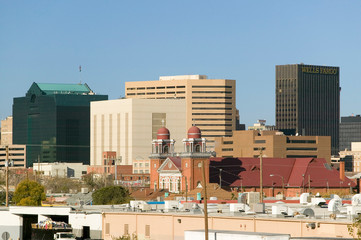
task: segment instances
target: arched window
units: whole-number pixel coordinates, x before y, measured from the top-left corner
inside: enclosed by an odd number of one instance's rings
[[[186,152],[190,152],[190,145],[187,144],[186,147]]]
[[[197,144],[195,147],[195,152],[201,152],[201,145]]]
[[[165,145],[163,148],[163,153],[168,153],[169,152],[169,148],[168,145]]]
[[[165,185],[165,181],[166,180],[162,179],[162,189],[164,189]]]
[[[178,179],[177,184],[178,185],[177,188],[178,192],[182,191],[181,190],[181,186],[180,179]]]
[[[169,184],[169,191],[172,192],[172,179],[170,179]]]

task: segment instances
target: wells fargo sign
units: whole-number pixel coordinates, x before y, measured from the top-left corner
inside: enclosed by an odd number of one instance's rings
[[[338,74],[338,68],[323,67],[317,66],[303,66],[302,68],[302,72],[305,73],[321,74],[325,74],[332,75]]]

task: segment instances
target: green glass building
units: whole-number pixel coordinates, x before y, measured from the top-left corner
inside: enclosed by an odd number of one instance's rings
[[[108,100],[108,95],[95,95],[93,91],[89,88],[87,84],[51,84],[33,83],[25,97],[14,98],[13,103],[13,144],[27,144],[26,161],[26,167],[32,167],[34,162],[64,162],[90,164],[90,101]]]

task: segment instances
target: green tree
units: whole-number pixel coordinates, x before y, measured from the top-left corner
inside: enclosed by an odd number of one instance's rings
[[[126,203],[130,201],[131,199],[129,192],[127,189],[121,186],[108,186],[110,187],[105,187],[95,191],[92,195],[93,199],[93,204],[96,205],[118,204]]]
[[[0,190],[0,205],[6,205],[6,194],[5,190]],[[14,193],[9,191],[9,197],[8,195],[9,199],[8,198],[9,202],[10,203],[11,203],[13,195],[13,194]]]
[[[46,200],[44,187],[35,181],[25,180],[21,182],[20,182],[16,189],[12,200],[17,204],[15,205],[24,206],[41,206],[41,201]]]

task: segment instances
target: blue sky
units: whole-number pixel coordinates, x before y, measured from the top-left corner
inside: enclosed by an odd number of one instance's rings
[[[161,1],[94,1],[90,0],[34,1],[0,1],[0,119],[12,114],[12,102],[14,97],[23,97],[33,82],[46,83],[87,83],[97,94],[108,94],[111,100],[124,95],[124,82],[129,81],[157,80],[159,76],[193,74],[204,74],[211,78],[225,78],[237,80],[237,107],[240,112],[241,122],[251,126],[258,119],[266,119],[269,124],[275,124],[275,65],[301,63],[309,64],[339,66],[341,81],[341,116],[361,113],[359,106],[361,102],[360,90],[361,56],[361,1],[273,1],[267,0],[261,1]],[[78,69],[79,65],[83,65],[81,76]]]

